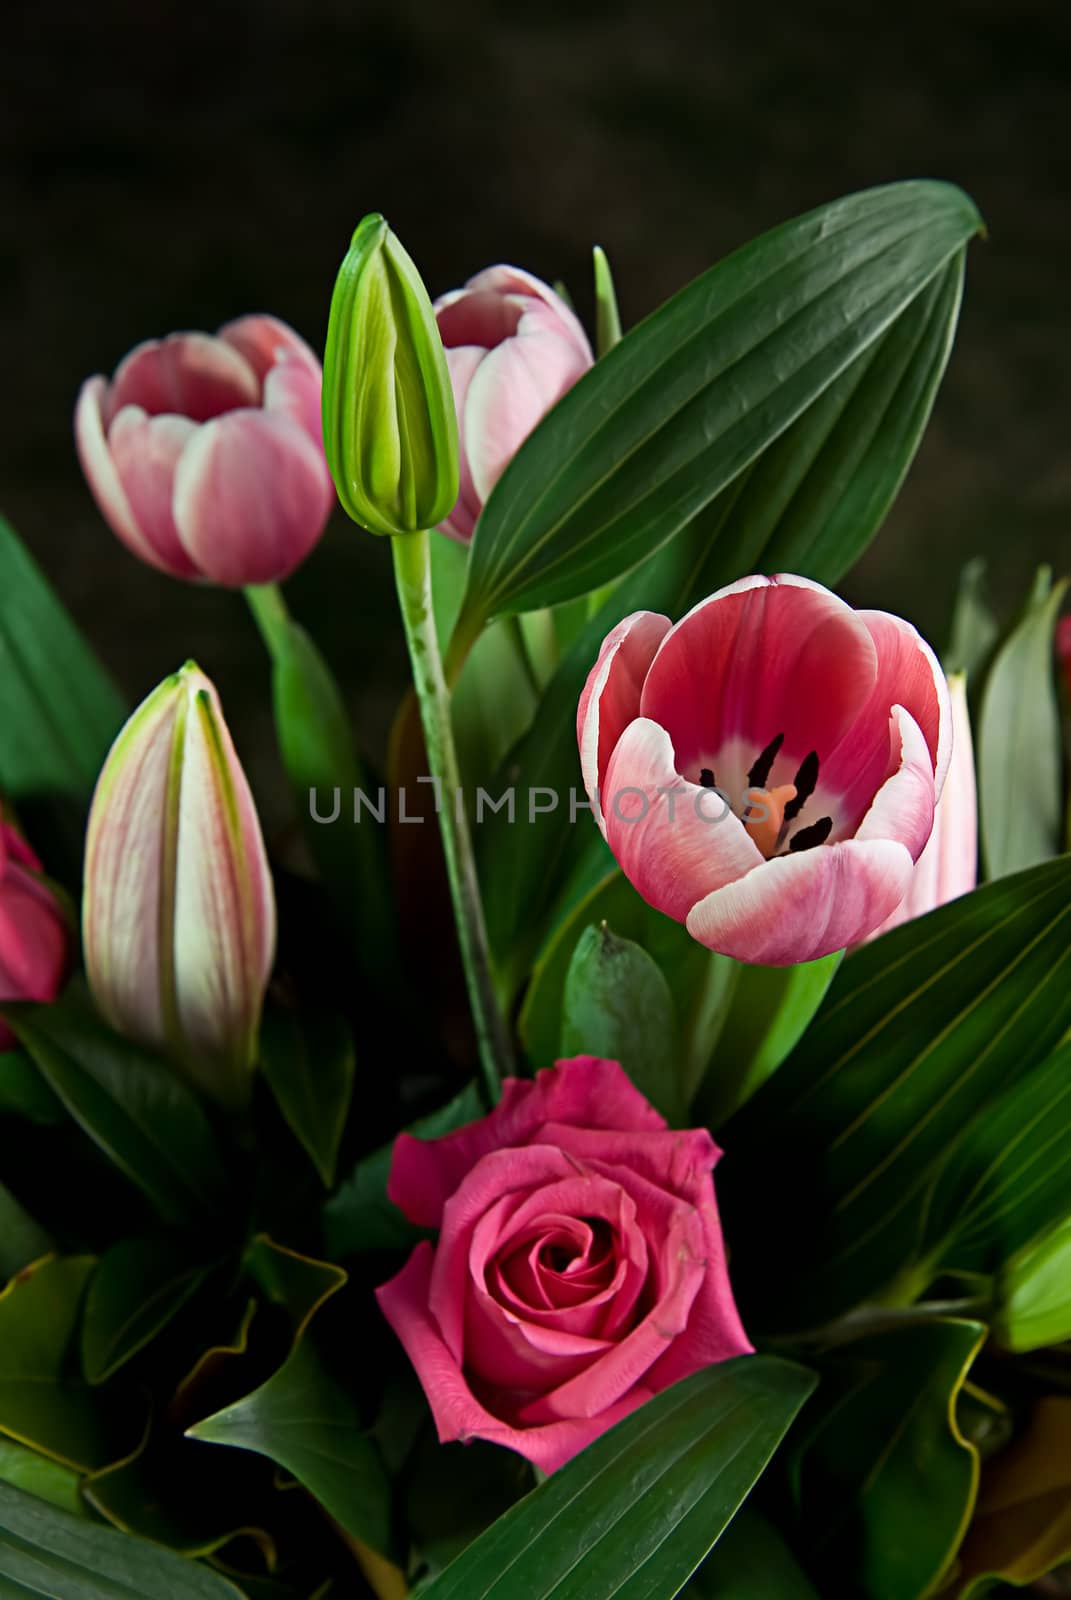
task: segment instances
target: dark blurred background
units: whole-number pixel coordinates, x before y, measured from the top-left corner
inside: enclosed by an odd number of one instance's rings
[[[210,328],[246,310],[273,310],[321,348],[333,275],[357,217],[371,208],[388,214],[437,294],[498,259],[567,281],[582,312],[590,313],[590,244],[601,241],[611,257],[627,324],[725,253],[774,223],[853,189],[900,177],[943,176],[969,189],[988,221],[989,241],[972,246],[961,330],[926,442],[886,529],[845,586],[849,599],[906,613],[941,644],[960,565],[982,551],[999,605],[1015,604],[1040,558],[1069,566],[1069,306],[1067,286],[1071,11],[1039,0],[897,6],[544,1],[534,7],[497,0],[254,0],[193,4],[164,0],[16,3],[5,22],[0,92],[5,153],[0,223],[6,416],[0,435],[0,502],[133,698],[192,653],[218,679],[244,751],[265,775],[273,759],[263,660],[239,597],[175,584],[140,566],[105,529],[78,474],[69,422],[80,379],[111,368],[137,340],[178,328]],[[317,629],[348,684],[368,744],[379,749],[405,671],[385,546],[339,520],[289,592],[299,615],[321,608]]]

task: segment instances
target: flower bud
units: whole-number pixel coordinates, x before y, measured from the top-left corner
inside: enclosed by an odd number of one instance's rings
[[[373,532],[388,536],[430,529],[450,514],[459,493],[459,457],[457,423],[446,359],[431,303],[416,267],[381,215],[371,214],[359,224],[337,278],[331,308],[324,364],[323,431],[325,452],[340,501],[352,519]]]
[[[194,663],[188,663],[145,699],[117,738],[98,781],[88,824],[83,921],[86,972],[99,1009],[119,1032],[167,1051],[203,1092],[237,1106],[247,1097],[256,1053],[260,1013],[274,954],[275,914],[272,881],[253,800],[224,719],[216,689]]]
[[[993,1319],[994,1333],[1007,1348],[1020,1352],[1061,1343],[1071,1336],[1071,1222],[1070,1218],[1012,1258],[1000,1274],[997,1310]]]
[[[40,862],[16,830],[0,816],[0,1002],[27,1000],[45,1002],[55,999],[67,972],[70,942],[66,922],[54,895],[42,876]],[[14,1047],[16,1040],[0,1020],[0,1053]]]

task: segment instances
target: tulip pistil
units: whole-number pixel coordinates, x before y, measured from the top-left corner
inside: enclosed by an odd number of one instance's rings
[[[772,790],[753,785],[748,790],[749,803],[744,809],[742,818],[754,842],[767,859],[777,851],[787,806],[796,795],[795,785],[780,785]]]

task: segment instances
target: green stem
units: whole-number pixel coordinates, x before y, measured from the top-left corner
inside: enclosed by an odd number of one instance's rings
[[[460,778],[452,728],[449,693],[432,608],[429,542],[427,532],[395,537],[392,541],[396,581],[432,777],[439,780],[438,808],[448,875],[485,1086],[492,1104],[498,1100],[502,1077],[511,1070],[511,1047],[497,999],[469,826],[460,798]]]
[[[245,587],[244,593],[251,612],[267,649],[273,660],[278,656],[280,648],[285,639],[290,620],[287,605],[277,584],[272,583],[264,585]]]

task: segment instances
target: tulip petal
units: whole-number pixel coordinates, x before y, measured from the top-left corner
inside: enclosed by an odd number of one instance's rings
[[[863,841],[852,839],[831,846],[825,845],[768,860],[747,875],[711,893],[693,907],[685,922],[690,934],[706,947],[748,963],[782,966],[816,959],[864,939],[888,916],[907,892],[913,868],[911,855],[901,843],[886,839]]]
[[[175,575],[190,579],[198,575],[197,567],[181,543],[174,516],[174,490],[177,467],[185,450],[198,433],[198,426],[186,417],[168,414],[149,416],[140,406],[128,405],[119,412],[110,428],[109,447],[124,494],[145,540],[158,555],[158,565]]]
[[[671,627],[669,619],[657,613],[636,612],[625,618],[606,636],[598,658],[589,675],[578,704],[577,733],[583,777],[597,823],[605,835],[605,822],[599,797],[608,762],[623,731],[639,714],[644,679],[659,645]]]
[[[244,409],[218,418],[201,428],[182,457],[176,476],[174,499],[175,520],[184,547],[203,575],[223,585],[240,586],[281,580],[296,568],[317,542],[334,502],[333,487],[322,456],[306,432],[287,417]]]
[[[318,450],[323,451],[322,417],[321,397],[322,393],[322,381],[318,370],[313,370],[304,362],[286,358],[269,370],[264,381],[264,409],[267,413],[289,418],[298,424],[312,440]],[[327,471],[325,458],[323,470]]]
[[[737,803],[747,785],[747,773],[761,751],[780,734],[785,739],[767,781],[770,786],[791,783],[801,761],[813,750],[823,765],[867,704],[877,673],[877,654],[869,632],[849,606],[819,584],[781,574],[775,578],[749,577],[721,590],[692,609],[663,639],[644,686],[640,712],[669,730],[679,771],[694,779],[707,766]],[[887,706],[880,718],[881,738],[885,738]]]
[[[192,577],[194,568],[180,547],[172,560],[168,559],[150,543],[139,526],[122,485],[105,435],[102,409],[107,390],[104,378],[97,376],[86,381],[80,391],[75,412],[75,435],[77,451],[84,474],[99,509],[111,528],[135,555],[147,563],[176,577]]]
[[[490,351],[471,378],[460,428],[474,487],[481,502],[485,503],[506,466],[543,416],[576,382],[590,364],[581,357],[572,343],[540,318],[524,316],[517,334]]]
[[[459,431],[460,448],[459,465],[459,497],[449,517],[439,525],[441,531],[463,542],[469,542],[483,505],[474,487],[465,448],[463,433]],[[446,357],[460,430],[462,426],[467,395],[473,376],[486,354],[484,349],[473,346],[446,349]]]
[[[749,873],[764,860],[745,827],[720,794],[681,779],[668,732],[655,722],[643,716],[630,723],[618,742],[608,764],[602,797],[608,843],[627,878],[649,904],[682,923],[696,902]]]
[[[461,292],[490,292],[498,296],[522,296],[540,301],[553,315],[557,322],[574,344],[587,365],[592,365],[592,354],[589,342],[579,319],[562,297],[543,281],[525,270],[506,264],[498,264],[476,274]]]
[[[879,788],[855,835],[858,840],[890,839],[905,845],[913,861],[917,860],[932,832],[935,802],[932,763],[926,740],[911,715],[900,706],[895,706],[890,717],[890,775]]]
[[[617,1061],[582,1056],[558,1062],[556,1067],[539,1071],[534,1080],[506,1079],[498,1105],[489,1115],[435,1140],[422,1140],[403,1131],[395,1141],[388,1187],[388,1196],[416,1226],[440,1227],[443,1206],[478,1160],[492,1151],[525,1143],[543,1124],[556,1123],[624,1131],[665,1129],[665,1121],[635,1088]]]
[[[247,359],[230,344],[200,332],[173,333],[163,340],[148,340],[134,348],[117,367],[107,399],[106,421],[110,423],[124,406],[137,405],[151,416],[170,412],[201,423],[235,408],[259,403],[261,386]]]
[[[435,302],[434,309],[441,338],[447,350],[468,346],[480,348],[483,353],[495,348],[515,334],[525,310],[524,302],[490,291],[477,291],[462,289],[445,294]]]
[[[218,331],[217,338],[240,352],[261,382],[265,381],[272,367],[284,361],[295,361],[320,381],[322,368],[316,354],[303,338],[283,321],[268,314],[250,314],[226,323]]]

